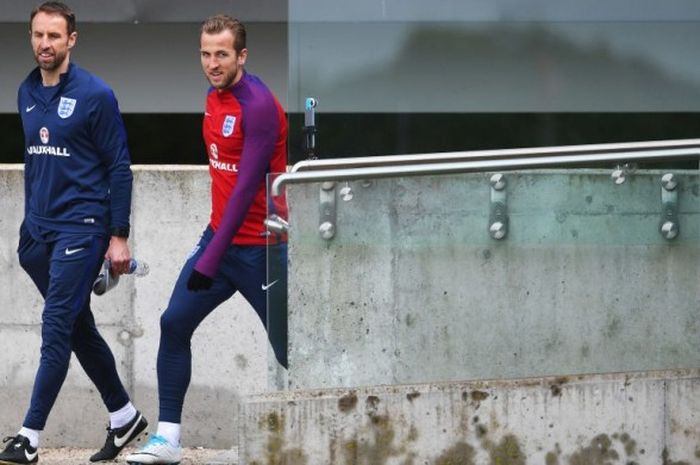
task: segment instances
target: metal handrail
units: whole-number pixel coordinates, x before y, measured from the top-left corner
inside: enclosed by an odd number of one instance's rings
[[[607,162],[613,162],[677,160],[700,158],[700,147],[659,150],[646,150],[630,152],[620,152],[596,154],[583,154],[506,159],[499,159],[407,165],[352,168],[342,169],[284,173],[277,176],[271,186],[271,192],[273,196],[279,195],[282,187],[287,184],[333,181],[345,181],[361,179],[370,179],[409,176],[454,174],[479,171],[520,169],[525,168],[538,168],[567,165],[584,166],[594,163]]]
[[[377,166],[392,166],[408,164],[425,164],[511,158],[522,158],[558,155],[565,155],[620,152],[681,148],[700,147],[700,139],[682,139],[676,140],[618,143],[571,145],[564,146],[485,150],[398,155],[306,160],[298,162],[291,167],[290,172],[317,170],[355,168]]]

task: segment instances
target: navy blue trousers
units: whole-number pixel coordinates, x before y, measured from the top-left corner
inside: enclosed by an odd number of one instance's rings
[[[277,359],[283,366],[287,367],[287,276],[286,271],[287,247],[285,243],[272,246],[229,246],[210,290],[188,291],[187,281],[198,259],[213,236],[212,229],[206,228],[195,250],[187,260],[180,273],[168,305],[160,320],[161,334],[157,362],[157,369],[159,393],[159,421],[181,423],[181,414],[185,396],[191,379],[191,338],[196,328],[215,308],[238,292],[252,305],[264,325]],[[268,264],[268,252],[272,255]]]
[[[35,379],[30,406],[22,426],[42,431],[66,376],[72,351],[98,390],[108,411],[115,411],[127,404],[129,398],[119,378],[112,352],[97,330],[90,306],[90,296],[92,285],[100,269],[108,243],[108,237],[62,233],[52,233],[48,241],[37,241],[29,233],[22,224],[18,250],[19,262],[35,284],[45,301],[42,316],[42,338],[40,364]]]

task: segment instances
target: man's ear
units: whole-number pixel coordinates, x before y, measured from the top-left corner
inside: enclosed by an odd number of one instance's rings
[[[68,42],[68,49],[72,49],[75,45],[77,40],[77,31],[75,31],[69,35]]]
[[[248,52],[247,48],[243,48],[238,54],[237,61],[238,66],[243,66],[245,63],[247,58],[247,54]]]

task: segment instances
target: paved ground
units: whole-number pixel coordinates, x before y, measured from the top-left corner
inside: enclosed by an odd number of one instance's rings
[[[188,448],[183,451],[183,460],[179,463],[182,465],[237,465],[238,461],[238,453],[236,448],[229,450],[222,450],[198,448]],[[90,449],[68,448],[40,448],[38,465],[94,465],[89,460],[89,456],[96,451]],[[124,459],[132,450],[128,448],[122,452],[115,462],[104,462],[108,464],[120,464],[127,465]]]

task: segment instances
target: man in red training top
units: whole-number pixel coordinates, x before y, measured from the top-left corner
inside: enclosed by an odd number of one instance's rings
[[[157,362],[159,397],[159,420],[157,433],[152,435],[142,449],[127,457],[129,463],[165,464],[176,463],[181,460],[180,429],[182,406],[191,375],[191,359],[190,342],[195,329],[211,311],[238,291],[249,301],[267,328],[266,294],[273,289],[286,289],[286,277],[267,284],[267,234],[263,223],[267,214],[266,173],[286,172],[286,148],[287,126],[283,108],[262,81],[244,70],[247,55],[245,26],[236,19],[222,14],[206,19],[201,27],[200,52],[203,70],[211,86],[207,95],[203,126],[203,135],[209,159],[209,169],[212,180],[212,210],[210,223],[182,269],[167,308],[161,318],[161,336]],[[287,366],[285,326],[282,337],[270,337],[277,359],[283,366]],[[282,259],[286,262],[286,244],[282,243],[274,247],[282,250]],[[277,210],[282,217],[287,212]]]

